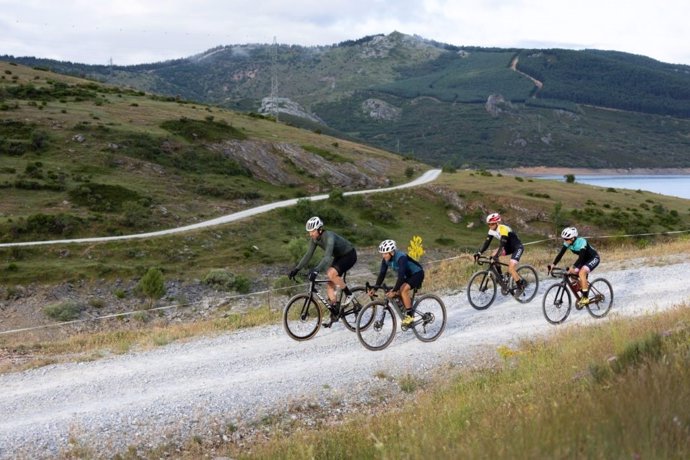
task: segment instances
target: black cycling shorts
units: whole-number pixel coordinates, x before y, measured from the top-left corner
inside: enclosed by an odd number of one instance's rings
[[[340,257],[333,260],[332,267],[335,268],[339,276],[341,276],[351,268],[353,267],[357,260],[356,250],[352,249],[351,251]]]
[[[520,245],[512,252],[510,259],[512,260],[519,261],[524,251],[524,246]]]
[[[405,281],[412,289],[416,289],[420,288],[423,282],[424,278],[424,271],[422,270],[408,277]]]

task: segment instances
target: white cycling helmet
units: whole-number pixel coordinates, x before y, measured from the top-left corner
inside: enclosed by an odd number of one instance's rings
[[[393,240],[389,239],[381,242],[378,248],[379,253],[385,253],[392,252],[396,250],[396,242]]]
[[[487,216],[486,221],[487,224],[495,223],[499,223],[501,221],[501,217],[499,213],[492,213]]]
[[[565,227],[561,233],[561,238],[565,240],[566,239],[577,238],[578,236],[578,232],[576,228],[574,227]]]
[[[320,228],[323,227],[323,223],[321,219],[319,217],[315,216],[309,219],[306,223],[306,231],[308,231],[309,232]]]

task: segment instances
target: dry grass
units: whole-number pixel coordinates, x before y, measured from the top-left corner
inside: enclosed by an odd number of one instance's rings
[[[395,413],[384,413],[373,418],[356,417],[344,425],[316,431],[302,430],[278,437],[263,446],[253,448],[251,454],[229,451],[230,455],[241,458],[420,458],[454,459],[459,458],[688,458],[690,451],[690,369],[687,363],[690,341],[690,310],[685,306],[655,316],[611,321],[596,327],[567,329],[549,342],[526,342],[518,352],[504,353],[502,365],[494,369],[458,372],[455,377],[430,391],[419,392],[416,402]],[[630,350],[641,350],[636,359],[629,359]],[[615,362],[625,362],[613,372]],[[650,341],[649,336],[662,338]]]
[[[31,342],[22,343],[18,340],[7,341],[3,348],[12,350],[11,356],[6,357],[0,364],[0,373],[19,371],[62,362],[75,362],[90,361],[114,354],[122,354],[136,349],[140,351],[166,345],[173,342],[199,337],[207,337],[222,333],[264,324],[274,323],[280,320],[280,312],[264,307],[250,310],[242,314],[233,313],[224,318],[184,323],[153,325],[141,323],[135,328],[92,333],[83,333],[71,336],[63,340]]]

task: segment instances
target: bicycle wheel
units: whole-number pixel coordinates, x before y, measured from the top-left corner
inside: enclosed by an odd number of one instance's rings
[[[467,295],[469,303],[477,310],[483,310],[489,307],[493,302],[496,296],[497,290],[496,282],[488,270],[486,271],[476,272],[471,278],[468,284]]]
[[[589,294],[589,303],[586,307],[591,316],[597,318],[601,318],[607,315],[612,306],[613,300],[613,292],[611,284],[606,279],[598,278],[591,282],[590,281]]]
[[[414,303],[414,317],[415,321],[412,327],[414,333],[417,338],[424,342],[430,342],[436,340],[441,334],[445,328],[447,318],[445,305],[441,299],[435,295],[431,294],[425,294],[416,299]]]
[[[351,289],[352,294],[353,292],[354,297],[350,305],[346,306],[342,315],[343,323],[348,330],[355,332],[357,327],[357,321],[358,315],[361,310],[367,303],[371,302],[371,298],[368,296],[366,288],[363,286],[357,286]],[[362,327],[364,330],[370,325],[373,317],[369,316],[368,320],[363,320]]]
[[[363,307],[358,316],[357,325],[357,335],[359,340],[364,347],[373,351],[377,351],[385,349],[393,340],[397,329],[397,321],[395,313],[386,301],[380,300],[371,302]],[[368,327],[362,327],[368,321],[371,323]]]
[[[544,295],[542,308],[545,317],[548,322],[555,325],[562,323],[568,316],[570,312],[572,304],[572,301],[570,293],[562,284],[558,283],[548,288]]]
[[[510,283],[511,292],[513,292],[513,296],[519,303],[528,303],[536,296],[539,285],[539,280],[537,272],[531,265],[522,265],[517,268],[517,272],[523,280],[527,283],[524,289],[518,289],[512,277]]]
[[[315,300],[307,294],[297,294],[290,299],[286,305],[283,314],[283,325],[288,335],[295,340],[302,341],[310,339],[316,334],[319,329],[321,324],[322,314],[320,309]]]

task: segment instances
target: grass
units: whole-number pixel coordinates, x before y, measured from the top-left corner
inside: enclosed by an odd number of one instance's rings
[[[294,427],[260,446],[253,446],[251,452],[226,451],[234,458],[439,458],[687,458],[690,453],[690,368],[687,364],[690,340],[690,310],[685,306],[655,316],[611,321],[594,327],[565,329],[552,340],[525,342],[516,353],[508,353],[494,368],[477,371],[459,370],[446,381],[429,390],[416,392],[416,400],[393,412],[385,412],[373,417],[354,416],[344,424],[316,430]],[[654,334],[654,352],[645,353],[632,360],[626,359],[629,349],[648,343],[649,334]],[[624,361],[619,370],[602,377],[590,370],[595,367],[609,369]]]
[[[60,339],[31,342],[29,336],[20,337],[0,338],[0,348],[11,349],[17,360],[16,364],[8,362],[0,364],[0,373],[19,371],[59,362],[88,361],[113,354],[122,354],[134,350],[145,350],[192,338],[203,336],[207,337],[217,334],[255,326],[278,322],[280,318],[279,311],[268,308],[256,308],[244,313],[228,313],[222,318],[183,323],[172,324],[156,319],[150,311],[142,311],[132,312],[133,322],[119,326],[113,325],[109,331],[93,333],[80,333]]]

